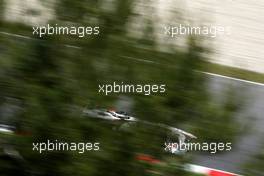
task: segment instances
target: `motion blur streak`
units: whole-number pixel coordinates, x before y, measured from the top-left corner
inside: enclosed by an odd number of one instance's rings
[[[225,174],[232,172],[244,175],[263,175],[263,123],[263,75],[218,65],[216,63],[263,72],[263,50],[259,50],[263,45],[263,36],[261,18],[263,3],[258,0],[254,2],[242,1],[221,1],[143,0],[26,0],[0,0],[0,175],[7,176],[19,175],[46,176],[119,176],[147,175],[180,176],[195,176],[193,172],[184,168],[191,163],[208,168],[225,170]],[[202,35],[183,35],[172,37],[164,34],[164,27],[177,25],[200,26],[215,26],[230,27],[231,34],[218,35],[214,38]],[[196,143],[232,143],[232,150],[226,151],[216,150],[214,156],[208,152],[164,152],[164,144],[185,142]],[[83,152],[67,150],[41,151],[32,151],[32,144],[38,144],[48,140],[80,144],[100,142],[100,150]],[[40,36],[33,34],[36,28],[49,25],[53,26],[82,27],[98,27],[98,35],[86,35],[82,37],[75,35],[49,35],[51,28]],[[104,85],[112,85],[112,83],[123,83],[129,85],[142,85],[142,94],[134,93],[128,91],[117,91],[113,93],[98,92],[98,87]],[[216,170],[212,170],[210,175],[217,175]]]

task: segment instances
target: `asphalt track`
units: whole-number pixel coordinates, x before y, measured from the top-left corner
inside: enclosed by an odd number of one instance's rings
[[[254,156],[260,152],[264,145],[264,137],[263,139],[264,131],[264,85],[257,83],[226,77],[219,75],[211,74],[207,74],[209,81],[208,87],[213,96],[217,99],[221,99],[226,93],[230,88],[234,89],[238,97],[242,102],[241,108],[235,117],[238,124],[244,129],[240,135],[236,137],[236,141],[233,145],[233,150],[224,154],[210,154],[206,155],[198,154],[195,158],[194,163],[199,165],[223,170],[227,171],[232,172],[243,174],[243,168],[245,164],[249,162]]]
[[[239,174],[243,174],[243,168],[260,152],[264,145],[264,137],[263,139],[264,131],[264,84],[234,78],[210,73],[206,73],[202,72],[202,74],[205,74],[208,79],[208,88],[210,93],[214,98],[217,102],[221,102],[221,98],[226,97],[228,91],[230,90],[234,91],[234,95],[239,102],[241,107],[240,108],[234,117],[236,122],[240,128],[240,134],[236,137],[235,141],[232,145],[232,151],[221,154],[202,154],[194,153],[194,164],[210,168],[222,170]],[[133,101],[127,97],[122,96],[117,103],[116,107],[130,111]],[[216,121],[211,123],[217,123]]]
[[[224,154],[211,154],[207,155],[201,154],[195,154],[194,164],[207,167],[226,171],[230,172],[234,172],[239,174],[243,174],[243,169],[247,163],[251,161],[261,150],[264,146],[264,137],[263,139],[264,131],[264,84],[235,78],[211,73],[206,72],[196,71],[202,73],[200,74],[205,74],[208,79],[208,88],[211,95],[213,97],[216,99],[220,99],[226,96],[228,91],[232,89],[237,99],[241,104],[241,107],[235,116],[236,122],[242,130],[241,134],[236,137],[236,141],[232,145],[232,151]],[[134,58],[130,58],[122,57],[124,58],[138,62],[153,64],[160,64],[158,63],[154,62],[143,59]],[[129,104],[123,99],[121,104]],[[131,108],[125,108],[129,110]],[[216,121],[211,123],[217,123]]]

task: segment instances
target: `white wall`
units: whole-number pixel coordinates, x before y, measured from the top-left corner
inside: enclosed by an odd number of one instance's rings
[[[212,46],[215,52],[209,56],[212,61],[217,63],[246,69],[264,73],[264,6],[264,0],[190,0],[150,0],[152,9],[145,5],[147,0],[140,0],[141,2],[138,7],[138,13],[147,14],[155,20],[157,37],[161,43],[168,42],[178,44],[184,44],[183,40],[180,37],[176,39],[169,39],[164,37],[162,29],[164,25],[172,24],[177,21],[179,21],[179,17],[171,16],[172,12],[177,12],[180,16],[180,20],[184,20],[196,24],[200,24],[205,22],[226,27],[231,27],[231,35],[224,35],[217,37],[209,42],[208,45]],[[49,3],[49,0],[5,0],[6,4],[5,18],[10,21],[17,22],[23,22],[30,25],[43,24],[47,23],[50,19],[54,18],[53,3]],[[40,12],[38,16],[27,15],[26,12],[30,9],[34,9]],[[140,22],[144,23],[143,19],[135,19],[138,25],[131,26],[131,29],[140,29],[141,25]],[[136,34],[139,35],[141,30],[136,30]]]
[[[53,11],[54,4],[52,0],[5,0],[5,9],[4,16],[5,20],[12,22],[17,22],[24,23],[30,25],[38,25],[47,23],[50,19],[54,18],[54,9]],[[37,15],[31,15],[33,14],[29,12],[33,10],[38,13],[35,14]]]
[[[212,62],[250,70],[264,73],[264,0],[254,0],[250,1],[246,0],[151,0],[157,7],[154,14],[157,27],[156,31],[159,34],[160,42],[173,42],[176,44],[180,43],[178,39],[174,39],[164,38],[164,36],[160,30],[164,25],[172,24],[177,21],[181,20],[187,22],[197,25],[204,23],[209,23],[217,26],[230,27],[231,35],[221,35],[208,42],[208,46],[212,47],[214,52],[209,56]],[[174,17],[170,15],[176,12],[181,16],[179,17]]]

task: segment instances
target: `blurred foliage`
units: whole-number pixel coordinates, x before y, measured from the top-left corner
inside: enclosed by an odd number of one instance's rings
[[[0,19],[4,18],[3,17],[4,7],[4,0],[0,0]]]
[[[257,154],[254,158],[249,161],[247,165],[245,165],[245,175],[248,176],[252,176],[256,175],[260,176],[264,175],[264,169],[263,165],[264,161],[264,152],[263,147],[261,153]]]
[[[134,1],[130,0],[117,0],[110,3],[106,1],[92,0],[87,1],[57,0],[56,6],[57,19],[51,22],[58,24],[71,23],[84,26],[95,25],[100,25],[100,36],[79,39],[62,36],[45,36],[44,38],[18,39],[0,36],[1,63],[0,86],[1,103],[8,97],[17,99],[22,110],[18,111],[15,116],[15,126],[21,131],[30,131],[33,136],[16,136],[12,138],[17,148],[24,158],[23,163],[32,175],[66,176],[71,175],[92,175],[96,176],[107,175],[150,175],[149,170],[154,170],[161,175],[189,175],[175,166],[168,164],[158,166],[146,164],[142,164],[135,160],[136,153],[143,152],[161,159],[166,163],[170,160],[180,166],[189,160],[181,157],[163,153],[165,131],[156,127],[137,126],[122,132],[113,130],[109,125],[91,121],[86,118],[80,118],[82,109],[88,105],[98,105],[102,107],[112,107],[119,98],[120,94],[113,94],[106,96],[98,94],[98,84],[112,83],[114,81],[132,84],[166,84],[166,93],[148,96],[124,94],[133,98],[134,105],[131,110],[140,119],[167,124],[177,127],[186,127],[185,130],[195,133],[198,137],[208,141],[232,141],[235,134],[233,114],[236,109],[230,108],[229,100],[224,106],[216,106],[212,104],[207,88],[207,81],[203,74],[196,71],[201,68],[203,59],[201,55],[205,49],[200,40],[190,37],[187,50],[185,51],[175,49],[169,53],[165,53],[158,50],[153,32],[153,21],[147,20],[146,24],[141,24],[145,34],[140,39],[127,35],[127,24],[133,15]],[[100,142],[100,152],[88,152],[81,154],[66,151],[38,153],[32,150],[32,143],[48,141],[46,139],[73,142]],[[1,169],[11,167],[15,172],[16,164],[5,166],[0,165]],[[64,44],[69,41],[79,47],[69,47]],[[137,61],[144,59],[154,61],[150,63]],[[6,172],[5,175],[13,175]]]
[[[213,103],[209,103],[203,104],[201,107],[201,112],[205,113],[198,120],[197,124],[198,128],[196,129],[198,133],[200,133],[201,137],[199,140],[203,141],[214,142],[226,142],[224,143],[233,142],[235,145],[234,141],[237,136],[238,136],[242,129],[241,129],[240,125],[236,125],[234,126],[235,123],[234,118],[236,114],[242,107],[242,106],[241,102],[238,102],[237,95],[234,91],[235,90],[230,90],[232,91],[227,92],[226,97],[224,97],[222,104]],[[211,123],[213,122],[222,122],[220,123]],[[222,132],[220,131],[225,130]]]

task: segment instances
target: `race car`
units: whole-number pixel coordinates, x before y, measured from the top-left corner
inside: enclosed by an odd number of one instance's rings
[[[130,116],[126,113],[122,111],[107,110],[101,109],[86,109],[82,112],[85,114],[91,117],[98,118],[102,119],[115,121],[116,120],[131,122],[134,122],[138,120],[134,117]]]
[[[13,134],[15,129],[15,127],[9,125],[1,124],[0,125],[0,133],[11,134]]]
[[[85,109],[83,112],[85,116],[112,121],[117,121],[121,122],[121,126],[120,123],[114,123],[120,125],[119,129],[121,130],[129,128],[132,124],[136,124],[134,123],[141,124],[146,126],[150,126],[162,128],[168,131],[169,140],[168,143],[176,143],[174,142],[181,143],[186,143],[186,141],[188,141],[192,139],[196,139],[197,138],[193,134],[189,133],[177,128],[173,127],[160,123],[155,123],[143,120],[140,120],[134,117],[123,111],[108,110],[100,109]],[[185,151],[180,151],[176,148],[172,146],[165,152],[169,152],[175,154],[185,153]]]

